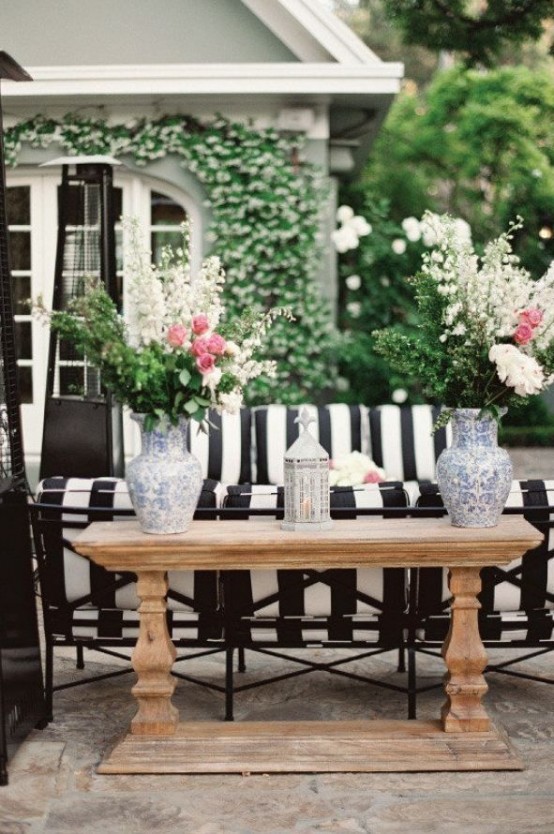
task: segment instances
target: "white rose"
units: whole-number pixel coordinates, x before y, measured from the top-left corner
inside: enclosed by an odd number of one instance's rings
[[[400,255],[406,251],[407,245],[405,240],[401,238],[398,238],[393,240],[391,244],[391,248],[395,254]]]
[[[331,233],[331,238],[338,253],[344,253],[352,249],[356,249],[359,243],[359,239],[354,229],[348,225],[345,225]]]
[[[360,276],[355,274],[347,277],[345,281],[346,285],[350,290],[354,291],[359,289],[361,285],[361,280]]]
[[[357,215],[350,219],[347,223],[347,225],[351,226],[359,237],[367,235],[372,232],[372,226],[361,216]]]
[[[354,217],[354,213],[353,209],[349,206],[345,205],[341,205],[337,210],[336,215],[337,222],[342,224],[346,223]]]
[[[421,238],[421,230],[419,221],[414,217],[411,216],[404,219],[401,224],[407,238],[411,242],[418,242]]]
[[[489,359],[496,364],[498,377],[508,387],[513,387],[516,395],[523,397],[538,393],[544,388],[545,382],[544,372],[536,360],[532,357],[526,355],[513,345],[500,344],[492,346],[489,352]]]
[[[400,388],[396,389],[392,393],[391,398],[394,403],[398,404],[402,404],[407,400],[408,394],[405,389]]]

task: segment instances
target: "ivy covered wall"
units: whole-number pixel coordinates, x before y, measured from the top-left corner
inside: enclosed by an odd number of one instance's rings
[[[211,241],[211,253],[219,255],[227,272],[226,299],[229,316],[249,308],[257,311],[276,305],[290,307],[295,319],[292,324],[282,317],[273,326],[267,354],[278,361],[278,374],[274,380],[260,380],[249,389],[249,401],[290,403],[333,400],[336,383],[335,355],[337,339],[328,302],[323,299],[317,277],[322,242],[319,238],[321,212],[327,204],[327,186],[322,174],[302,160],[302,138],[283,136],[272,129],[261,130],[220,117],[206,124],[189,117],[167,116],[156,120],[114,124],[69,114],[60,120],[39,116],[18,123],[6,131],[5,148],[8,164],[15,165],[23,143],[37,149],[57,145],[68,154],[108,154],[120,158],[128,156],[141,166],[172,153],[199,179],[206,193],[212,221],[206,238]]]

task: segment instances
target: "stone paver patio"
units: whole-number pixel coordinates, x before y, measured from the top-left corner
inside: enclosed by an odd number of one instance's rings
[[[504,726],[527,768],[521,772],[390,774],[165,775],[99,776],[94,770],[104,751],[127,724],[135,709],[129,692],[130,677],[117,678],[55,694],[55,720],[43,732],[35,731],[16,755],[10,766],[10,784],[0,790],[0,834],[66,834],[140,834],[154,831],[166,834],[287,834],[291,832],[365,832],[369,834],[396,832],[451,834],[550,834],[554,829],[554,728],[553,723],[554,687],[491,674],[487,705],[494,720]],[[237,720],[360,718],[370,716],[405,717],[405,701],[401,695],[316,673],[237,695]],[[222,695],[179,681],[174,700],[182,713],[194,718],[217,720],[223,713]],[[371,660],[373,671],[385,680],[397,682],[403,677],[395,671],[393,654]],[[435,718],[443,698],[439,689],[420,696],[419,717]],[[197,671],[220,682],[224,672],[223,655],[196,661]],[[422,657],[419,665],[422,685],[441,674],[441,661]],[[264,673],[274,661],[248,653],[248,681]],[[77,674],[71,657],[57,658],[58,678],[70,679]],[[528,670],[552,675],[551,660],[528,662]],[[105,671],[107,667],[88,662],[86,671]]]

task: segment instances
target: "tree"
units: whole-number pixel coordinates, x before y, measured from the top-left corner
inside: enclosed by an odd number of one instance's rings
[[[385,10],[390,19],[399,29],[406,44],[418,44],[434,50],[448,50],[462,53],[468,65],[492,66],[506,43],[519,44],[527,40],[538,40],[542,34],[544,21],[554,15],[554,0],[383,0]],[[366,8],[372,6],[372,0],[362,0],[361,5]]]
[[[458,68],[438,74],[425,93],[400,96],[393,106],[388,119],[377,140],[363,180],[364,189],[376,199],[385,197],[390,201],[392,218],[398,221],[409,215],[420,216],[426,208],[464,218],[472,227],[475,242],[480,242],[499,235],[518,214],[524,218],[524,227],[516,242],[516,248],[526,267],[536,274],[544,272],[554,253],[554,82],[547,73],[530,71],[526,68],[503,68],[486,72]]]

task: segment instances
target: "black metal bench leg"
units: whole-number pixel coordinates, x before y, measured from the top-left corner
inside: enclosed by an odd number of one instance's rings
[[[244,647],[238,647],[238,664],[237,666],[238,672],[242,673],[246,671],[245,656],[245,651]]]
[[[416,653],[414,647],[409,645],[408,650],[408,719],[416,719],[417,700],[416,679]]]
[[[84,650],[82,645],[77,645],[76,647],[77,655],[76,668],[81,670],[85,668],[84,657]]]
[[[225,695],[225,721],[234,721],[234,698],[233,669],[233,654],[234,650],[231,647],[226,650],[226,672]]]
[[[48,640],[46,644],[45,663],[45,692],[46,714],[45,719],[47,723],[53,721],[53,645]]]
[[[403,640],[398,649],[398,660],[397,673],[406,673],[405,652],[405,646]]]

